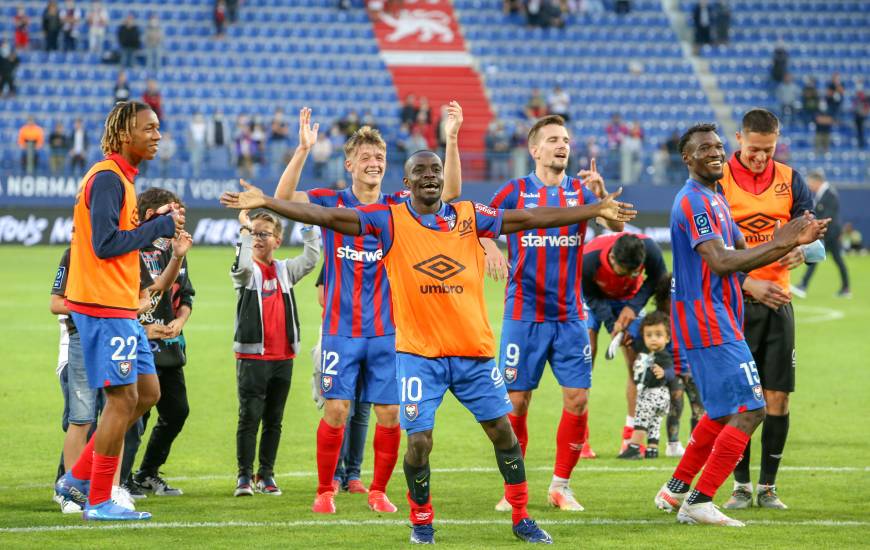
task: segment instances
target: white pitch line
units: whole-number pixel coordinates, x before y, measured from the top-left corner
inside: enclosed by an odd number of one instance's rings
[[[798,304],[793,307],[798,314],[796,317],[796,322],[809,324],[812,323],[818,323],[832,321],[841,319],[845,317],[845,313],[840,310],[818,306],[811,306]]]
[[[114,523],[95,525],[65,525],[0,528],[0,534],[65,532],[75,530],[111,531],[126,530],[229,528],[237,527],[250,528],[285,528],[289,529],[304,527],[345,527],[378,526],[407,527],[407,521],[403,520],[298,520],[283,522],[258,522],[238,521],[216,522],[144,522]],[[590,518],[571,520],[552,520],[542,519],[536,520],[539,525],[570,526],[622,526],[667,525],[676,524],[672,518],[661,520]],[[782,526],[841,527],[870,527],[870,521],[810,520],[785,521],[773,520],[747,520],[747,526]],[[434,525],[481,526],[509,526],[509,520],[437,519]]]
[[[575,470],[579,476],[585,473],[622,473],[645,472],[670,472],[674,471],[674,466],[585,466],[581,465]],[[854,467],[796,466],[780,466],[779,471],[789,471],[831,473],[841,473],[870,472],[870,466]],[[432,472],[438,474],[497,473],[497,467],[431,468]],[[191,476],[165,476],[169,481],[198,481],[221,480],[236,480],[232,474],[206,474]],[[306,471],[293,471],[275,474],[275,478],[310,478],[318,476],[316,470]],[[45,488],[52,487],[51,483],[30,483],[14,486],[0,486],[0,491],[7,490],[21,490]],[[553,468],[549,466],[526,467],[526,472],[549,472]],[[403,475],[402,470],[396,468],[394,475]],[[362,470],[362,474],[367,476],[373,473],[368,470]]]

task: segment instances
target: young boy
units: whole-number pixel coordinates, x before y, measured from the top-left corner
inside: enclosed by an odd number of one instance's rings
[[[659,311],[655,311],[645,316],[641,323],[642,344],[637,345],[638,356],[634,364],[634,378],[638,389],[633,433],[628,446],[617,458],[630,459],[658,458],[658,441],[662,418],[667,414],[670,402],[669,381],[674,378],[673,358],[666,348],[670,340],[669,331],[669,316]],[[649,433],[648,448],[644,447],[643,442]]]
[[[320,250],[318,236],[309,225],[303,229],[304,252],[293,259],[274,260],[274,253],[280,245],[282,237],[282,225],[279,218],[265,211],[259,211],[250,217],[244,209],[239,215],[241,227],[236,259],[230,274],[238,296],[235,325],[234,350],[236,354],[239,407],[237,438],[238,483],[233,496],[252,496],[255,488],[264,494],[278,496],[281,492],[274,479],[274,465],[280,439],[283,413],[291,382],[293,360],[299,348],[299,320],[292,286],[315,268]],[[252,478],[257,433],[262,420],[263,426],[259,452],[259,467],[256,477]]]

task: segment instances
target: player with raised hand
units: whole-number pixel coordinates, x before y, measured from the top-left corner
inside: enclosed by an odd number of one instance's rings
[[[389,285],[382,261],[384,251],[380,241],[372,235],[361,235],[351,238],[328,229],[323,232],[325,283],[325,304],[323,318],[321,352],[321,393],[326,400],[323,417],[317,429],[318,489],[312,510],[317,513],[335,513],[333,478],[339,458],[351,401],[356,400],[358,379],[362,380],[360,400],[373,403],[377,421],[374,439],[374,473],[368,496],[369,507],[376,512],[396,512],[396,507],[387,499],[386,488],[398,458],[401,432],[399,424],[399,397],[395,381],[395,331]],[[407,188],[387,196],[380,191],[386,168],[386,145],[378,131],[365,125],[352,135],[345,145],[345,167],[351,175],[352,186],[342,191],[321,188],[299,193],[296,189],[309,149],[316,141],[319,124],[311,125],[311,110],[303,107],[299,119],[299,144],[281,178],[275,193],[276,198],[328,207],[356,208],[370,204],[391,205],[403,203],[410,197]],[[463,119],[461,106],[453,101],[448,108],[445,182],[442,199],[448,202],[460,196],[461,180],[457,139]]]
[[[527,416],[533,390],[538,387],[545,365],[548,361],[562,390],[563,409],[557,435],[554,471],[548,494],[548,503],[563,510],[583,511],[569,487],[569,478],[579,458],[588,434],[588,390],[591,385],[591,355],[581,292],[583,243],[587,225],[586,218],[573,224],[545,229],[531,229],[508,236],[508,256],[510,268],[506,290],[499,359],[513,407],[508,416],[524,453],[528,441]],[[563,117],[552,115],[539,119],[528,132],[528,149],[535,162],[535,170],[526,177],[507,182],[496,192],[490,204],[494,208],[531,210],[543,207],[561,208],[594,204],[608,195],[603,180],[592,162],[590,170],[579,173],[583,180],[566,175],[570,151],[570,137]],[[622,231],[624,222],[612,219],[603,221],[613,231]],[[504,497],[495,507],[502,512],[511,509]]]
[[[107,401],[99,426],[73,467],[56,483],[56,492],[66,498],[89,496],[83,515],[86,520],[150,520],[150,513],[130,511],[111,502],[111,488],[125,434],[134,421],[158,401],[160,393],[152,352],[144,330],[138,321],[140,273],[139,250],[161,237],[173,237],[184,225],[184,209],[172,204],[159,209],[153,218],[140,224],[134,182],[140,163],[155,158],[161,136],[158,117],[148,105],[134,101],[116,103],[107,117],[101,145],[106,158],[92,166],[81,182],[74,207],[69,277],[65,302],[79,331],[88,381],[91,388],[104,388]]]
[[[763,419],[765,402],[755,363],[743,335],[743,302],[739,275],[779,260],[797,246],[817,241],[825,232],[830,219],[818,220],[807,213],[777,228],[768,242],[748,249],[719,186],[725,162],[724,148],[713,124],[698,124],[688,129],[678,143],[682,157],[689,170],[689,179],[676,197],[671,214],[671,239],[673,250],[673,274],[671,312],[674,356],[689,363],[707,412],[694,429],[686,450],[671,479],[660,490],[654,500],[657,507],[667,511],[678,510],[678,522],[743,527],[743,523],[724,515],[712,502],[716,492],[736,466],[752,434]],[[691,482],[703,467],[702,473],[693,491],[689,494]]]
[[[439,156],[425,150],[412,155],[405,163],[405,183],[411,190],[411,201],[395,205],[378,204],[360,208],[329,208],[274,199],[248,185],[243,193],[223,193],[221,203],[232,208],[265,207],[296,221],[315,224],[349,236],[371,235],[382,245],[386,273],[392,288],[393,311],[396,321],[396,378],[401,389],[402,425],[409,435],[404,464],[413,529],[411,542],[434,543],[433,512],[431,500],[429,456],[432,446],[435,413],[448,388],[474,415],[494,445],[498,465],[505,482],[505,492],[513,510],[513,534],[527,542],[549,543],[552,539],[529,518],[526,509],[528,495],[522,452],[505,414],[512,410],[501,372],[493,360],[495,345],[483,296],[484,252],[478,240],[535,228],[570,226],[598,216],[623,222],[636,215],[631,205],[615,200],[621,191],[607,196],[599,203],[560,208],[501,210],[465,201],[449,204],[442,201],[443,169]]]

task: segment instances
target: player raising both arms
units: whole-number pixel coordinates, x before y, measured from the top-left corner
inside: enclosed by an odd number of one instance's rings
[[[809,213],[793,219],[775,231],[768,242],[748,249],[719,186],[725,161],[724,148],[713,124],[699,124],[688,129],[679,142],[682,159],[689,169],[689,179],[676,197],[671,214],[671,240],[673,248],[672,329],[675,356],[689,363],[707,412],[694,429],[687,448],[670,481],[661,488],[654,500],[657,507],[669,511],[679,508],[677,519],[682,523],[700,523],[740,527],[744,523],[725,516],[711,500],[737,464],[751,435],[763,419],[765,402],[755,363],[743,335],[743,304],[738,272],[745,273],[778,260],[797,246],[813,242],[823,235],[830,220],[815,220]],[[693,492],[689,494],[690,485],[702,467],[702,473]]]
[[[522,452],[505,414],[512,410],[501,373],[493,359],[495,347],[483,295],[484,252],[478,240],[539,227],[544,228],[577,224],[597,216],[620,221],[631,219],[634,213],[630,205],[616,201],[617,192],[598,203],[567,208],[500,210],[469,202],[449,204],[442,201],[443,170],[440,158],[430,151],[414,153],[405,163],[405,184],[411,188],[411,202],[395,205],[373,205],[357,209],[322,207],[272,199],[253,187],[242,193],[224,193],[220,202],[234,208],[266,207],[293,220],[319,225],[349,236],[371,235],[383,245],[386,273],[391,285],[396,327],[396,378],[401,389],[402,425],[409,435],[404,464],[413,529],[411,542],[434,543],[433,510],[430,495],[429,455],[432,447],[435,413],[448,388],[475,415],[494,445],[499,468],[505,481],[505,493],[513,509],[513,530],[516,536],[528,542],[551,542],[551,538],[529,518],[526,509],[528,496]]]
[[[568,485],[571,474],[578,460],[588,432],[588,389],[591,385],[591,356],[581,292],[583,241],[586,231],[587,217],[571,225],[541,229],[534,228],[508,236],[508,253],[510,268],[506,290],[499,359],[513,407],[509,418],[524,454],[528,443],[527,417],[532,391],[538,387],[546,362],[549,362],[563,393],[563,410],[557,433],[554,471],[548,494],[548,503],[563,510],[582,511],[583,507],[575,499]],[[566,171],[570,153],[570,138],[563,117],[552,115],[539,119],[528,132],[528,149],[535,162],[535,170],[526,177],[507,182],[495,194],[489,206],[510,209],[561,208],[594,203],[606,196],[603,180],[592,165],[584,180],[567,176]],[[608,227],[616,232],[623,229],[622,221],[606,220]],[[510,511],[509,503],[504,498],[495,506],[498,511]]]
[[[158,117],[147,104],[132,101],[117,103],[107,117],[102,142],[105,159],[95,164],[82,179],[75,202],[66,303],[80,335],[88,383],[93,388],[103,388],[108,400],[97,429],[73,467],[57,482],[56,491],[65,498],[89,494],[83,517],[89,520],[141,520],[151,518],[149,513],[131,511],[114,504],[109,497],[125,433],[134,421],[158,401],[160,393],[152,352],[144,330],[138,321],[140,270],[139,250],[161,237],[173,237],[184,225],[184,211],[176,205],[162,206],[148,222],[139,223],[134,181],[139,163],[155,158],[161,136]]]
[[[386,488],[398,458],[401,430],[399,424],[399,398],[395,380],[395,331],[389,285],[382,261],[384,252],[380,241],[374,235],[359,235],[352,238],[328,229],[322,235],[325,263],[325,306],[323,312],[321,364],[321,391],[326,400],[323,417],[317,429],[318,489],[312,511],[319,513],[335,513],[333,478],[340,454],[350,403],[357,398],[358,379],[362,377],[360,400],[373,404],[377,422],[374,439],[374,473],[368,496],[369,507],[376,512],[396,512],[396,507],[387,499]],[[307,108],[300,111],[299,145],[281,178],[275,193],[276,198],[328,207],[355,208],[371,204],[392,205],[406,202],[410,196],[406,189],[388,196],[380,191],[386,168],[386,145],[378,131],[365,125],[352,135],[345,145],[345,167],[351,175],[352,185],[346,190],[315,189],[299,193],[296,188],[306,157],[317,137],[318,125],[310,123],[311,112]],[[462,121],[462,109],[454,102],[449,106],[446,179],[442,199],[449,201],[459,197],[461,188],[457,140]]]

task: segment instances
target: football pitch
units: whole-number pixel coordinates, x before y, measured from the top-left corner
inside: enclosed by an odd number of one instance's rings
[[[314,292],[315,271],[296,287],[305,351],[296,361],[275,474],[284,495],[234,498],[237,405],[232,338],[235,297],[228,274],[234,253],[231,248],[194,248],[189,255],[190,276],[197,293],[192,317],[186,327],[189,364],[185,367],[191,414],[162,471],[169,482],[185,491],[182,497],[154,497],[136,502],[139,508],[154,513],[153,521],[143,523],[86,525],[79,516],[62,515],[50,496],[63,436],[61,429],[62,400],[56,375],[58,325],[48,310],[49,293],[62,247],[0,247],[0,330],[5,335],[0,353],[0,547],[145,548],[157,547],[252,548],[393,548],[407,546],[409,534],[401,458],[387,491],[400,513],[380,516],[368,510],[364,495],[338,494],[336,515],[327,517],[310,512],[316,486],[315,431],[320,416],[311,399],[311,347],[318,333],[319,311]],[[530,493],[529,512],[561,547],[686,548],[751,546],[837,548],[870,545],[870,441],[866,420],[870,384],[870,256],[848,258],[854,299],[834,299],[838,283],[835,266],[829,261],[818,270],[807,299],[795,301],[797,324],[797,390],[791,401],[791,429],[778,480],[780,497],[791,507],[785,511],[751,509],[732,513],[748,527],[737,529],[677,525],[674,518],[653,508],[652,497],[674,469],[676,458],[628,462],[615,459],[625,413],[623,361],[596,361],[590,403],[591,443],[600,458],[579,462],[571,484],[586,512],[563,512],[547,507],[546,490],[552,472],[557,424],[561,413],[561,395],[550,373],[533,397],[529,420],[530,439],[526,461]],[[431,466],[437,545],[459,548],[511,548],[520,544],[510,532],[510,516],[493,510],[503,491],[490,442],[468,412],[449,396],[437,415]],[[489,314],[497,336],[501,325],[503,285],[487,281]],[[373,426],[363,467],[363,482],[371,480]],[[753,448],[753,482],[757,481],[760,429]],[[681,439],[685,445],[689,430],[688,403],[684,411]],[[721,505],[731,488],[730,479],[715,498]],[[298,250],[284,248],[277,256],[298,254]]]

